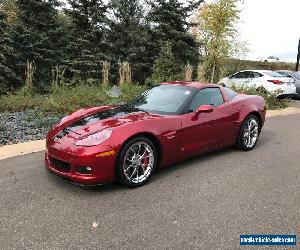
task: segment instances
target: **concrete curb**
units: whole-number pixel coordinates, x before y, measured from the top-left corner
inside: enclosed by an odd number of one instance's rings
[[[10,145],[7,145],[0,147],[0,160],[6,159],[12,157],[28,154],[45,150],[45,140],[39,140],[35,141],[31,141],[17,144]]]
[[[284,109],[278,110],[268,110],[266,116],[267,117],[279,116],[286,115],[296,114],[300,113],[300,108],[294,107],[289,107]]]
[[[1,147],[0,145],[0,160],[1,160],[21,155],[30,154],[30,153],[39,152],[45,150],[45,140],[39,140],[35,141],[31,141],[17,144],[3,146]],[[285,109],[279,110],[273,110],[267,111],[267,113],[266,117],[280,116],[300,113],[300,108],[290,107]]]

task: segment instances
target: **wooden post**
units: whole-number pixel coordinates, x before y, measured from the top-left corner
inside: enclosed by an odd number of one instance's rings
[[[215,74],[216,64],[214,59],[213,64],[213,66],[211,78],[210,83],[213,83],[214,82]]]
[[[191,81],[192,79],[193,70],[193,66],[190,65],[188,61],[187,65],[185,65],[184,77],[184,81]]]
[[[300,40],[299,38],[298,49],[297,59],[295,71],[298,71],[299,70],[299,66],[300,54]]]
[[[102,64],[102,84],[106,86],[109,84],[109,77],[110,63],[106,61],[103,61]]]

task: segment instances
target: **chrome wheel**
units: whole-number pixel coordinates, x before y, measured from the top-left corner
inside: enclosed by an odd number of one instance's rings
[[[255,144],[257,141],[259,134],[259,125],[257,120],[253,118],[250,118],[245,125],[244,129],[243,140],[244,146],[247,148],[252,148]]]
[[[130,146],[126,151],[123,163],[123,168],[124,174],[127,180],[133,183],[138,184],[146,180],[150,175],[153,169],[155,160],[154,157],[154,153],[152,148],[148,143],[143,141],[139,141]]]

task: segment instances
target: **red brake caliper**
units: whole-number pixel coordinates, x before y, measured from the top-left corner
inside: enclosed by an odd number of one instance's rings
[[[144,165],[142,166],[145,171],[145,166],[146,168],[149,163],[149,154],[145,159],[144,158],[142,164]]]

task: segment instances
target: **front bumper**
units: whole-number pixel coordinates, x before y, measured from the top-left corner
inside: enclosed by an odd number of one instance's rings
[[[287,98],[295,98],[299,97],[299,94],[294,93],[292,94],[281,94],[276,97],[279,99],[284,98],[282,99]]]
[[[105,156],[101,157],[96,157],[96,155],[88,155],[83,156],[79,155],[74,155],[67,152],[62,151],[58,151],[50,148],[45,154],[45,165],[48,170],[54,174],[68,181],[82,185],[96,185],[115,181],[115,171],[116,157],[117,153],[110,155],[106,154]],[[91,169],[90,173],[84,174],[77,171],[79,166],[90,167]]]

